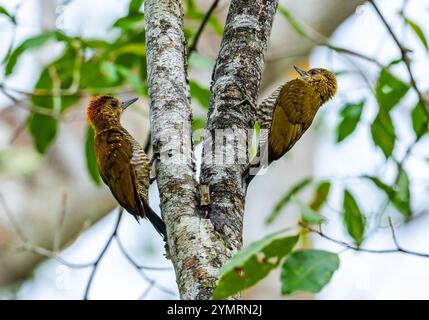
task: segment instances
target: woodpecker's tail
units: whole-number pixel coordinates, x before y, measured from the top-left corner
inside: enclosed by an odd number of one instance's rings
[[[150,206],[145,204],[145,215],[154,227],[159,234],[164,237],[164,241],[167,241],[166,231],[166,227],[164,222],[163,221],[150,207]]]

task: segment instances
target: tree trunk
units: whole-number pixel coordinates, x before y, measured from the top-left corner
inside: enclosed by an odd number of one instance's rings
[[[241,246],[245,189],[240,182],[243,168],[247,161],[247,129],[252,128],[254,120],[249,104],[236,104],[244,97],[238,83],[245,83],[255,102],[263,68],[263,58],[278,1],[232,1],[219,56],[214,73],[211,103],[207,127],[211,134],[206,137],[202,174],[202,184],[208,185],[212,201],[208,206],[210,220],[204,217],[198,203],[198,186],[195,176],[194,150],[192,142],[191,111],[186,70],[185,43],[183,31],[183,8],[180,0],[152,0],[145,3],[148,74],[151,109],[151,126],[154,151],[159,160],[156,166],[158,187],[160,192],[162,213],[167,225],[169,253],[175,267],[179,291],[182,299],[209,299],[219,274],[219,269]],[[207,148],[211,148],[215,129],[234,128],[242,143],[225,145],[225,151],[243,155],[241,164],[231,163],[224,164],[210,161]]]

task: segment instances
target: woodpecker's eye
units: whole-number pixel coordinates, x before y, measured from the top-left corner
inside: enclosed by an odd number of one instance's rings
[[[111,104],[112,108],[117,108],[118,107],[118,103],[116,101],[112,101]]]

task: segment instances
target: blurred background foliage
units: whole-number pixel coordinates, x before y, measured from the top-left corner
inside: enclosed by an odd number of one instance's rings
[[[396,243],[394,227],[413,220],[422,210],[417,208],[408,161],[418,147],[425,144],[428,130],[429,108],[426,90],[414,73],[414,58],[421,55],[427,61],[428,50],[427,27],[414,20],[414,16],[408,14],[407,7],[413,0],[397,1],[394,24],[402,24],[400,28],[393,29],[393,23],[387,22],[382,14],[376,17],[382,22],[376,27],[384,30],[386,39],[394,44],[388,59],[381,59],[362,50],[349,49],[334,43],[296,16],[286,0],[280,2],[277,19],[283,19],[299,38],[311,41],[312,45],[348,59],[350,69],[341,64],[330,66],[337,75],[340,91],[334,103],[341,106],[334,109],[336,114],[332,134],[337,145],[347,144],[363,126],[368,130],[370,142],[383,159],[380,167],[368,173],[350,173],[340,178],[312,176],[312,172],[284,190],[274,206],[261,213],[266,224],[274,227],[292,205],[300,211],[299,224],[294,223],[295,235],[290,235],[291,228],[279,231],[254,242],[223,268],[223,275],[216,293],[218,298],[222,298],[255,284],[276,268],[281,270],[280,279],[282,294],[290,294],[303,291],[317,294],[340,266],[339,253],[313,249],[307,234],[316,234],[349,249],[361,252],[367,238],[380,228],[390,227],[396,247],[391,250],[413,255],[417,252],[405,250]],[[38,154],[5,150],[0,152],[0,170],[9,172],[18,171],[31,176],[57,137],[64,118],[69,110],[80,106],[79,102],[96,94],[137,95],[146,102],[148,94],[143,0],[130,0],[126,15],[119,17],[111,24],[108,37],[93,38],[70,34],[60,27],[55,30],[45,30],[18,43],[11,41],[1,62],[3,75],[0,84],[0,92],[13,103],[28,99],[28,116],[23,127],[31,135],[34,147]],[[209,80],[207,76],[215,65],[213,55],[197,51],[196,41],[199,36],[199,28],[206,18],[206,11],[194,0],[185,0],[185,36],[189,51],[188,62],[191,77],[189,83],[194,111],[193,130],[197,133],[204,128],[210,99]],[[59,48],[52,59],[44,65],[31,91],[21,90],[9,84],[24,56],[32,54],[53,43]],[[331,220],[322,214],[333,198],[340,199],[339,215],[343,230],[347,235],[345,240],[336,241],[340,236],[329,239],[321,228]],[[81,142],[88,174],[94,184],[102,186],[95,163],[92,129],[88,126]],[[225,14],[208,16],[205,32],[219,43],[223,33]],[[346,185],[348,181],[365,183],[366,193],[376,192],[379,196],[375,206],[379,210],[368,210],[365,197],[357,196],[355,190]],[[360,78],[365,93],[354,96],[344,94],[342,85],[349,77]],[[13,27],[19,26],[19,5],[14,11],[0,5],[0,18]],[[354,59],[365,61],[377,69],[373,78],[355,64]],[[408,113],[401,112],[400,123],[392,118],[405,99]],[[227,8],[228,1],[220,1],[219,7]],[[299,239],[302,249],[292,250]],[[298,61],[308,66],[308,56]],[[271,51],[267,59],[275,60],[275,54]],[[147,110],[135,109],[146,117]],[[378,0],[378,5],[382,10],[385,2]],[[331,194],[336,190],[341,190],[340,195]],[[310,197],[300,197],[306,191]],[[403,141],[404,129],[408,138]],[[288,77],[290,70],[282,70]],[[264,83],[266,89],[273,83]],[[361,161],[356,157],[348,161]],[[337,161],[333,152],[332,161]],[[424,160],[429,165],[427,156]]]

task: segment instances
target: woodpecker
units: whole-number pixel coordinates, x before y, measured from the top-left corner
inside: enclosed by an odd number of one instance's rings
[[[268,157],[269,163],[278,159],[288,152],[310,126],[317,112],[321,106],[335,95],[337,88],[337,83],[335,74],[325,69],[320,68],[316,68],[306,71],[294,66],[295,70],[299,73],[300,77],[290,81],[280,87],[261,103],[257,110],[257,120],[262,128],[268,129]]]
[[[120,123],[120,118],[123,111],[129,106],[137,100],[137,98],[122,102],[116,98],[111,96],[103,95],[91,99],[87,110],[87,117],[95,132],[94,139],[94,145],[97,163],[102,180],[107,185],[119,204],[135,217],[137,221],[142,218],[147,218],[161,235],[166,239],[166,234],[165,225],[161,218],[151,209],[148,203],[148,193],[150,177],[150,167],[148,158],[143,149],[139,144]]]
[[[294,66],[300,77],[290,81],[276,89],[270,96],[261,102],[256,111],[257,117],[257,121],[262,129],[266,129],[265,134],[261,134],[260,143],[263,149],[268,147],[268,165],[280,158],[292,148],[310,126],[317,112],[322,105],[336,94],[337,87],[337,83],[335,74],[323,68],[316,68],[306,71]],[[249,175],[249,168],[246,172],[248,184],[254,177]],[[262,164],[257,164],[251,163],[249,167],[257,166]]]

